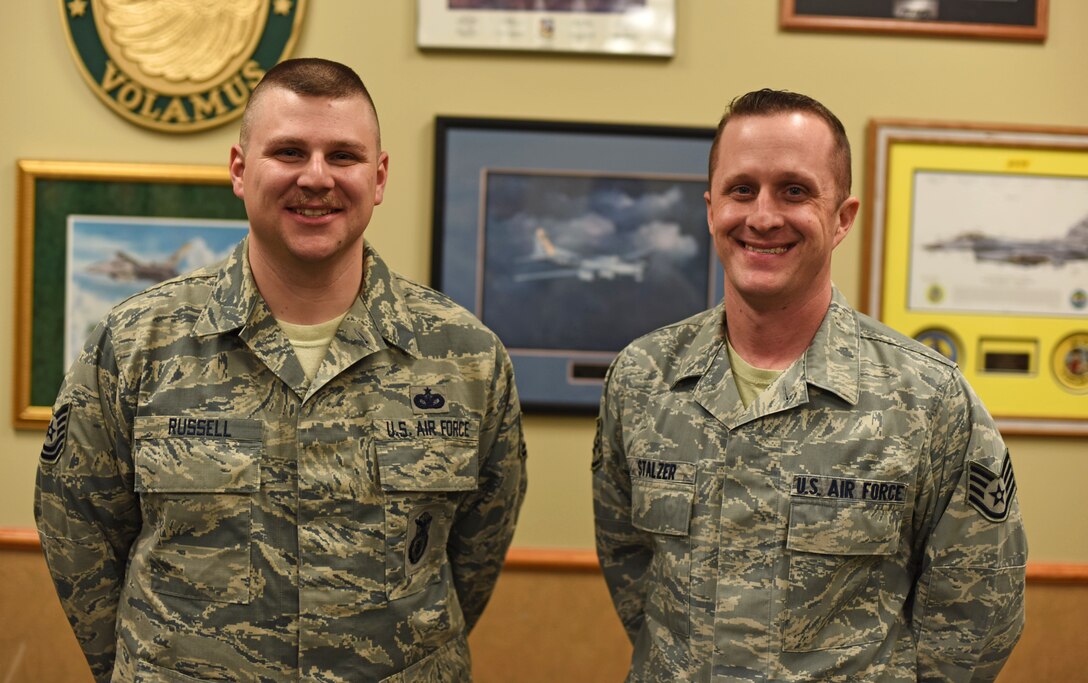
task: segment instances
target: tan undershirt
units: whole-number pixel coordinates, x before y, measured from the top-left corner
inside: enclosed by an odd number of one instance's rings
[[[758,368],[750,365],[735,353],[731,345],[727,343],[727,347],[730,363],[739,394],[745,408],[749,407],[754,400],[782,374],[783,370],[770,370]]]
[[[331,320],[313,325],[302,325],[278,321],[277,322],[289,340],[308,380],[312,381],[316,374],[341,323],[347,314],[347,310],[343,314]]]

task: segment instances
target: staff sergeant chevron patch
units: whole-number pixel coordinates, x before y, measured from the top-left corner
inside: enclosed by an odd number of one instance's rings
[[[48,427],[40,458],[43,462],[52,463],[58,459],[64,448],[69,420],[70,404],[66,403],[56,410]]]
[[[967,502],[985,518],[993,522],[1002,522],[1007,519],[1016,490],[1016,485],[1008,450],[1006,449],[1001,468],[1000,474],[995,474],[977,462],[968,462],[968,479]]]

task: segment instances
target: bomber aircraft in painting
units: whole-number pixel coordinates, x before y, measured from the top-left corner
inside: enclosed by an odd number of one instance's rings
[[[581,255],[554,245],[543,228],[538,227],[534,232],[533,253],[521,261],[522,264],[541,262],[551,264],[558,267],[546,270],[522,270],[514,275],[515,282],[523,282],[533,280],[575,277],[583,281],[592,281],[600,279],[613,280],[619,277],[630,277],[636,282],[643,282],[647,263],[645,259],[640,257],[645,255],[646,251],[624,256],[616,254]]]
[[[995,237],[976,232],[964,233],[949,240],[925,245],[925,249],[932,251],[949,251],[960,250],[973,252],[976,261],[999,262],[1025,266],[1034,266],[1042,264],[1061,266],[1070,261],[1088,260],[1088,217],[1069,229],[1064,237],[1032,240]]]
[[[115,281],[130,282],[139,280],[157,283],[178,276],[181,259],[190,248],[190,243],[186,243],[179,248],[167,259],[158,261],[140,259],[122,250],[118,250],[112,259],[91,264],[85,269],[89,272],[105,276]]]

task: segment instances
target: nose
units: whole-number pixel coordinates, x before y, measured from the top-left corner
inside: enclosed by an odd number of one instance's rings
[[[321,155],[314,155],[307,161],[298,178],[297,184],[304,189],[317,192],[327,191],[334,186],[334,180],[326,161]]]
[[[752,209],[747,218],[746,223],[747,227],[757,230],[770,230],[784,226],[783,215],[775,199],[770,193],[760,192],[751,205]]]

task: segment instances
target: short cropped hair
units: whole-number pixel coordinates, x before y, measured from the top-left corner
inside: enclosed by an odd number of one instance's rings
[[[374,114],[376,125],[378,120],[376,108],[367,88],[356,72],[349,67],[334,61],[317,58],[297,58],[280,62],[267,71],[251,93],[242,117],[239,138],[240,146],[245,149],[248,141],[253,112],[264,91],[279,88],[301,95],[337,99],[362,96]],[[380,125],[378,131],[378,144],[380,149]]]
[[[734,99],[727,108],[718,125],[710,153],[708,168],[708,183],[712,183],[721,137],[726,124],[733,118],[765,116],[798,112],[814,115],[824,121],[832,132],[835,145],[833,165],[839,192],[839,201],[843,201],[850,195],[852,182],[851,149],[843,124],[830,110],[817,100],[805,95],[784,90],[765,89],[747,93]]]

